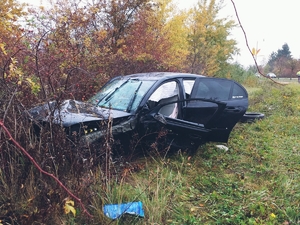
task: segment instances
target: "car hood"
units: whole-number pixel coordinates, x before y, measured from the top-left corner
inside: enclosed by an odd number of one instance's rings
[[[39,121],[49,122],[52,120],[53,123],[60,124],[66,127],[71,126],[75,124],[87,122],[92,121],[105,120],[110,117],[114,119],[131,116],[131,114],[126,112],[110,109],[98,107],[89,103],[73,100],[66,100],[59,104],[55,101],[52,101],[35,107],[27,111],[32,120],[33,119]]]

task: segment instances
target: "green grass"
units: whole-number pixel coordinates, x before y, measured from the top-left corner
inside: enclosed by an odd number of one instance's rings
[[[215,143],[209,143],[199,148],[196,154],[192,155],[181,153],[165,158],[143,159],[143,168],[139,171],[128,174],[121,185],[117,185],[113,188],[123,190],[118,202],[137,200],[143,201],[146,217],[135,220],[135,224],[259,224],[298,224],[300,220],[300,137],[299,125],[300,121],[300,85],[292,84],[285,86],[276,85],[267,81],[264,86],[251,88],[250,95],[250,110],[265,113],[265,119],[251,124],[237,124],[231,135],[230,140],[227,144],[229,150],[225,151],[217,148]],[[113,222],[115,224],[122,224],[122,220]]]
[[[274,79],[277,80],[281,82],[285,82],[294,83],[292,82],[296,83],[297,82],[298,84],[298,76],[296,79],[295,77],[291,78],[280,78],[282,77]]]
[[[65,198],[70,197],[52,180],[40,174],[8,141],[3,144],[2,159],[10,159],[0,168],[0,221],[18,224],[43,224],[47,223],[58,224],[154,224],[178,225],[201,224],[245,224],[250,225],[281,224],[300,224],[300,133],[299,129],[300,119],[300,84],[294,82],[288,85],[279,85],[268,80],[256,82],[252,80],[245,84],[249,93],[249,111],[265,113],[265,119],[252,123],[238,123],[235,127],[230,136],[229,142],[225,144],[229,150],[218,149],[216,145],[221,143],[208,143],[200,147],[193,155],[182,151],[162,156],[158,154],[129,161],[120,160],[109,158],[104,165],[90,166],[77,160],[80,152],[75,149],[68,150],[61,141],[52,143],[56,149],[65,150],[64,155],[74,154],[72,164],[64,164],[65,160],[59,161],[61,155],[49,155],[56,157],[57,161],[51,161],[45,168],[53,172],[55,168],[60,168],[57,172],[63,183],[76,195],[80,197],[93,218],[88,218],[76,201],[74,206],[77,212],[75,218],[72,213],[64,214],[63,207]],[[124,216],[120,219],[113,221],[105,216],[102,209],[103,204],[124,203],[133,201],[142,201],[145,212],[145,218],[137,218],[133,216]],[[39,154],[32,156],[42,162],[48,158],[41,147]],[[105,170],[108,165],[112,170],[109,177]],[[96,158],[91,157],[84,163],[93,162]],[[57,166],[52,169],[51,162]],[[32,155],[37,152],[31,150]]]

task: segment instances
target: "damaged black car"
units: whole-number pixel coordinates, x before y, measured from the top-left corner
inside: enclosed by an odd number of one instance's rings
[[[32,121],[40,126],[50,123],[63,127],[69,137],[77,137],[80,143],[88,145],[102,140],[108,132],[115,138],[130,141],[134,136],[138,135],[141,142],[145,141],[151,143],[162,129],[168,145],[180,148],[194,148],[206,142],[227,142],[231,132],[235,125],[242,118],[248,107],[248,95],[246,89],[238,83],[232,80],[185,73],[159,72],[142,73],[116,77],[107,82],[94,97],[85,102],[73,100],[66,100],[59,104],[55,102],[49,102],[31,109],[28,112]]]

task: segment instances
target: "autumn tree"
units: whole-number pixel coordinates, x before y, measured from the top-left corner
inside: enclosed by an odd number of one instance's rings
[[[168,52],[168,57],[165,58],[165,62],[172,71],[180,71],[184,70],[187,56],[189,52],[188,51],[188,39],[187,41],[188,33],[188,28],[186,24],[186,19],[187,21],[188,16],[187,12],[183,11],[179,11],[175,4],[171,1],[163,1],[166,5],[166,9],[160,11],[163,17],[164,15],[164,20],[165,24],[162,33],[165,37],[171,43]]]
[[[189,44],[189,54],[187,62],[189,71],[193,73],[205,74],[211,76],[212,76],[223,67],[236,51],[236,41],[228,38],[230,34],[230,30],[234,27],[234,22],[225,18],[219,18],[218,14],[222,7],[222,1],[217,3],[216,0],[200,0],[196,6],[189,12],[190,16],[188,24],[189,28],[188,42]]]
[[[122,74],[126,74],[139,72],[156,71],[175,71],[179,70],[183,67],[187,53],[186,28],[184,23],[186,18],[185,14],[179,12],[171,0],[157,0],[155,1],[149,1],[139,7],[139,11],[136,12],[134,17],[130,21],[132,22],[124,28],[122,38],[118,38],[118,44],[115,49],[109,57],[110,58],[114,58],[112,67]],[[101,34],[108,34],[110,33],[106,30]],[[108,36],[102,35],[104,39]]]
[[[121,74],[127,66],[124,60],[123,50],[130,35],[130,30],[136,20],[138,14],[150,8],[147,0],[107,1],[103,0],[83,2],[79,0],[71,1],[64,1],[58,0],[51,3],[51,9],[43,9],[43,8],[32,10],[33,19],[29,19],[30,25],[34,33],[31,37],[27,36],[29,40],[36,49],[35,53],[39,68],[35,68],[45,85],[45,97],[49,98],[57,96],[73,97],[77,99],[85,99],[89,97],[110,78]]]
[[[26,49],[27,47],[23,40],[24,29],[22,27],[23,19],[26,14],[24,10],[25,4],[20,4],[16,1],[12,0],[2,0],[0,7],[0,56],[1,90],[1,94],[5,93],[7,99],[10,94],[15,95],[22,93],[22,94],[26,95],[26,89],[29,91],[37,91],[40,89],[33,80],[31,74],[25,73],[27,72],[23,70],[21,61],[22,59],[22,54]]]
[[[300,63],[299,65],[298,60],[291,58],[293,59],[289,60],[288,66],[287,64],[289,71],[290,69],[290,74],[288,74],[286,75],[290,77],[290,80],[299,70],[296,69],[299,68],[300,68]]]
[[[109,1],[100,0],[91,2],[73,1],[66,1],[56,0],[49,9],[32,10],[33,19],[27,19],[34,33],[27,38],[33,47],[35,57],[33,61],[39,61],[31,65],[31,70],[36,71],[45,85],[44,96],[50,98],[57,96],[69,96],[81,99],[86,99],[100,86],[110,78],[117,75],[151,71],[179,71],[184,68],[188,52],[186,18],[187,14],[179,12],[171,0],[163,0],[151,1],[145,0]]]
[[[184,23],[186,18],[185,13],[180,13],[170,0],[161,0],[157,1],[153,1],[150,8],[139,13],[139,14],[132,27],[129,31],[130,32],[123,50],[123,52],[129,60],[125,63],[132,66],[134,72],[159,71],[179,71],[183,68],[187,53],[186,28]]]
[[[23,8],[26,4],[20,4],[16,1],[14,0],[3,0],[1,1],[0,10],[0,35],[1,47],[5,44],[9,44],[8,41],[9,40],[13,38],[21,36],[20,25],[18,22],[21,17],[25,15],[25,11],[24,13]]]
[[[20,40],[22,33],[20,25],[18,21],[21,17],[25,15],[23,8],[24,5],[20,5],[17,1],[11,0],[2,0],[0,7],[0,54],[2,73],[3,73],[5,69],[3,66],[7,64],[7,60],[15,54],[18,48],[18,47],[15,48],[16,44]]]

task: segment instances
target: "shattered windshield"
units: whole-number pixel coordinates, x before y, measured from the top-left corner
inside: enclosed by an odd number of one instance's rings
[[[139,104],[143,97],[150,88],[156,81],[142,81],[138,79],[117,79],[112,82],[104,87],[93,97],[88,101],[100,107],[109,108],[117,110],[125,111],[136,110]]]

